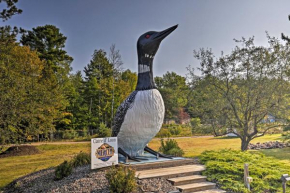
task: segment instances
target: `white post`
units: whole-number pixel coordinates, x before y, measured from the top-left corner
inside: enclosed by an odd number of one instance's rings
[[[244,166],[244,181],[245,187],[246,187],[250,190],[249,174],[249,164],[245,163]]]

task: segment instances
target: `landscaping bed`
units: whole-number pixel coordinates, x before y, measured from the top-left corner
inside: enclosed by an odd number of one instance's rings
[[[90,143],[61,142],[61,144],[44,144],[37,146],[41,154],[30,155],[26,156],[13,156],[2,158],[0,158],[0,190],[8,184],[21,176],[25,176],[28,174],[51,167],[55,167],[60,164],[65,160],[70,160],[75,155],[82,151],[83,152],[90,153]],[[200,156],[201,153],[206,150],[218,150],[226,148],[231,148],[232,150],[236,150],[240,149],[240,139],[234,138],[194,137],[196,138],[177,138],[178,145],[185,151],[184,157],[193,157]],[[273,161],[276,162],[283,161],[285,166],[290,167],[290,148],[262,149],[254,152],[262,152],[266,155],[264,159],[268,159],[269,156],[277,158]],[[274,141],[281,140],[281,135],[275,134],[273,135],[266,135],[260,138],[253,140],[254,143],[260,142],[263,143],[269,141]],[[160,146],[160,140],[152,140],[148,147],[158,150]],[[232,155],[236,157],[236,154]]]
[[[91,170],[89,165],[84,166],[78,167],[69,176],[57,181],[54,180],[55,175],[55,169],[53,168],[48,169],[39,171],[28,175],[18,179],[14,181],[4,188],[4,193],[17,193],[46,192],[52,193],[59,192],[81,192],[104,193],[110,193],[108,181],[105,176],[106,170]],[[156,192],[161,193],[170,192],[176,189],[166,180],[162,178],[157,178],[153,179],[137,180],[139,187],[137,192]]]
[[[276,192],[282,192],[282,183],[280,179],[282,174],[290,174],[290,166],[283,163],[276,159],[269,157],[267,157],[263,154],[256,151],[254,152],[244,152],[233,150],[227,149],[229,150],[211,151],[206,151],[200,155],[200,162],[206,165],[206,171],[202,174],[207,176],[209,181],[216,182],[220,188],[229,192],[236,192],[249,193],[250,191],[246,189],[243,183],[244,171],[244,164],[247,163],[249,164],[249,175],[253,178],[253,182],[251,184],[251,192],[257,193]]]

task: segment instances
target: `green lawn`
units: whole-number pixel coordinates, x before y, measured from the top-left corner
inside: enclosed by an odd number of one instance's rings
[[[200,155],[203,151],[207,150],[211,150],[230,149],[239,150],[241,146],[241,140],[238,138],[216,137],[218,138],[210,137],[202,137],[200,138],[180,138],[176,139],[180,147],[184,150],[185,154],[184,156],[189,157],[194,157]],[[252,143],[260,142],[273,141],[280,140],[282,135],[278,134],[274,134],[272,135],[267,135],[253,140]],[[154,149],[158,149],[160,145],[160,140],[156,139],[155,139],[150,142],[149,146]]]
[[[290,165],[290,147],[286,148],[280,149],[258,150],[263,153],[267,156],[273,157],[280,160],[285,163],[289,165]]]
[[[89,143],[83,144],[61,145],[42,145],[38,146],[42,153],[41,154],[25,156],[18,156],[14,157],[0,158],[0,189],[15,179],[27,174],[44,169],[51,167],[55,167],[64,161],[64,160],[69,159],[81,151],[86,152],[90,152],[90,145]]]
[[[65,145],[59,145],[53,144],[36,146],[41,150],[41,154],[27,156],[23,156],[3,158],[0,159],[0,188],[2,188],[6,185],[11,182],[15,179],[33,172],[43,169],[56,166],[65,160],[72,158],[73,156],[81,151],[86,152],[90,152],[90,142],[84,143]],[[180,138],[176,139],[179,145],[185,152],[185,157],[192,157],[200,155],[203,151],[208,150],[216,150],[228,148],[239,150],[240,148],[240,139],[236,138],[222,138],[206,137],[204,138]],[[268,156],[271,156],[279,159],[286,163],[290,164],[290,148],[284,148],[286,149],[260,150]],[[260,142],[280,140],[281,135],[268,135],[263,137],[256,139],[252,142]],[[150,142],[149,146],[156,150],[160,147],[160,140],[155,139]]]

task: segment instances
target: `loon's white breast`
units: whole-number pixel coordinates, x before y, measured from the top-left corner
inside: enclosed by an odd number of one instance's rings
[[[136,95],[135,99],[131,106],[127,111],[124,121],[117,136],[118,138],[118,145],[127,153],[132,156],[142,155],[144,148],[159,131],[162,125],[165,111],[164,104],[162,97],[160,93],[157,89],[151,89],[149,90],[139,91]]]

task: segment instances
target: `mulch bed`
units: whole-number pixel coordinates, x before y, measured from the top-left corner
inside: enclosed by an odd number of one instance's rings
[[[40,152],[35,146],[25,145],[20,145],[18,146],[12,146],[10,147],[5,151],[1,153],[0,154],[0,158],[15,156],[32,155],[41,153]]]

